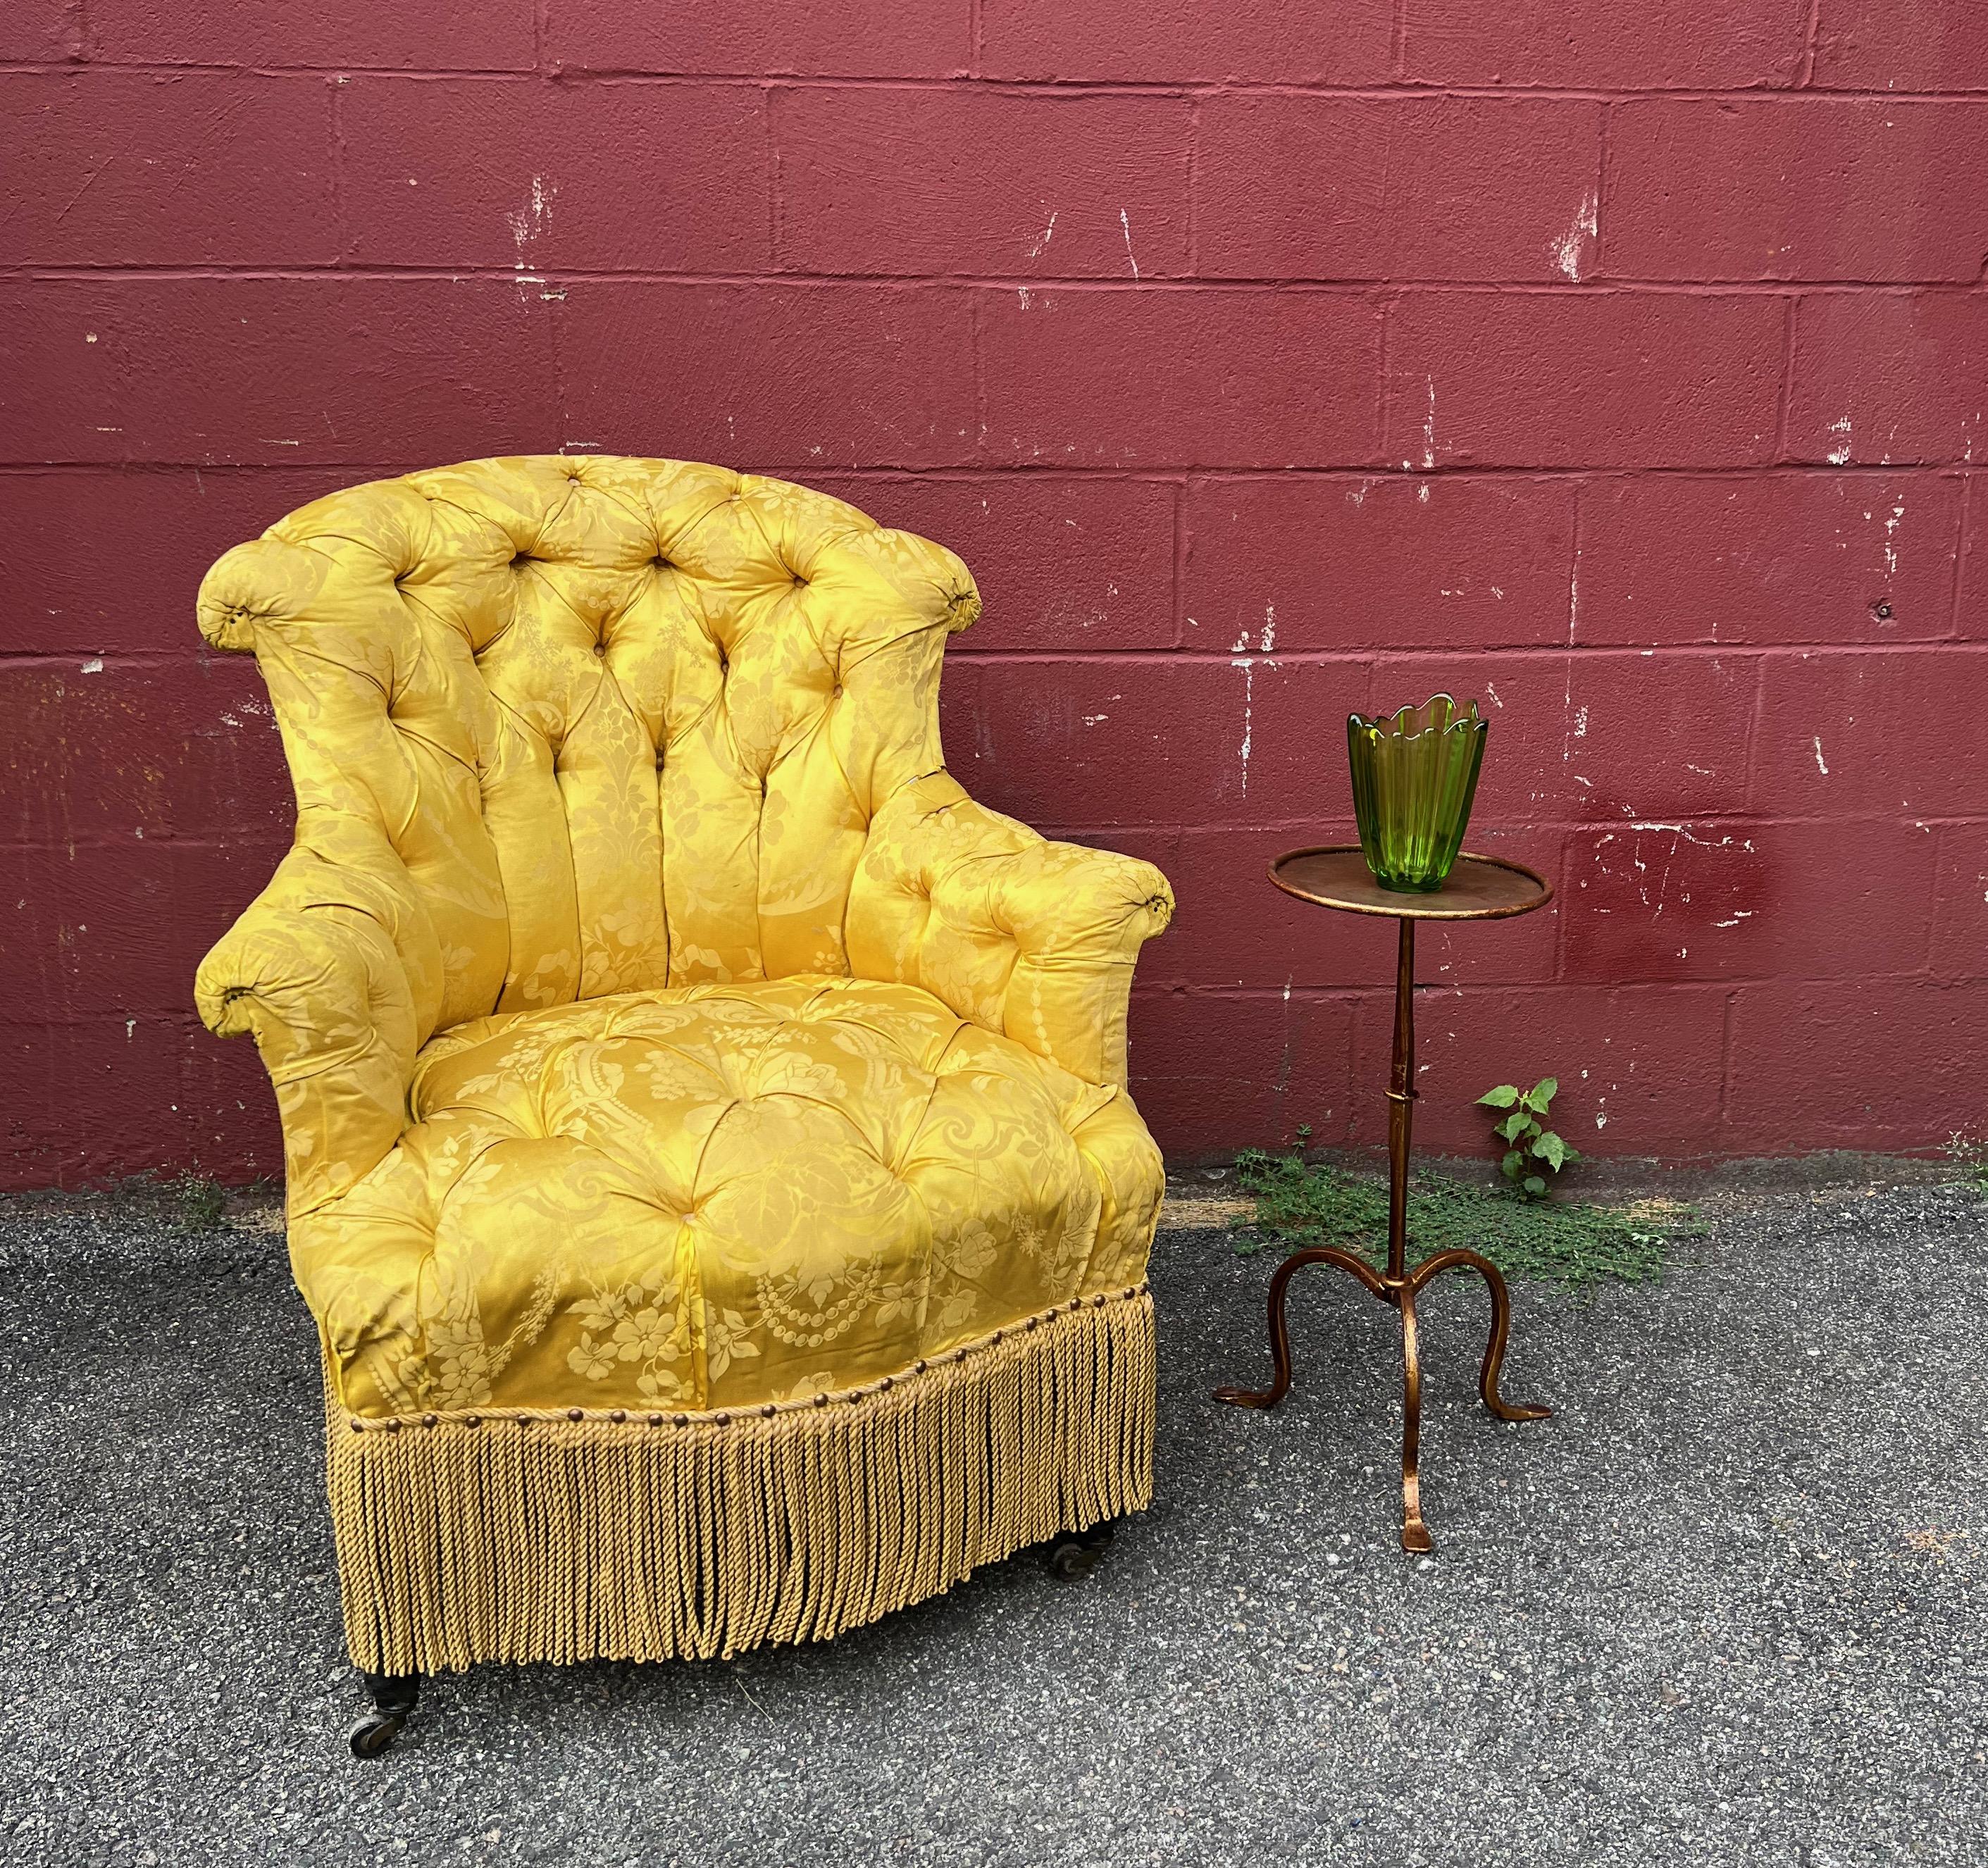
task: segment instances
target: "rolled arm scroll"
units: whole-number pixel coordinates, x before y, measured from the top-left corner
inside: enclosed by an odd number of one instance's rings
[[[384,1157],[402,1133],[415,1053],[434,1016],[440,956],[421,966],[425,920],[383,880],[298,846],[288,854],[267,887],[202,961],[195,978],[195,1000],[204,1023],[219,1036],[252,1035],[276,1092],[285,1141],[289,1212],[295,1218],[338,1199]]]
[[[1174,907],[1169,884],[1153,865],[1122,855],[1046,839],[1027,827],[975,804],[948,774],[939,771],[902,785],[877,813],[851,892],[846,931],[851,968],[858,976],[916,984],[941,998],[962,1017],[1006,1035],[1090,1083],[1124,1086],[1127,1072],[1126,1015],[1134,963],[1142,942],[1166,927]]]

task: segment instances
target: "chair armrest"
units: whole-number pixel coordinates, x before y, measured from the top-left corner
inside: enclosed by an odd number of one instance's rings
[[[1119,854],[1044,839],[1026,826],[978,805],[943,770],[907,782],[877,812],[852,887],[845,931],[850,964],[858,976],[919,985],[966,1019],[1006,1035],[1090,1083],[1124,1086],[1127,1074],[1126,1015],[1134,963],[1141,943],[1167,927],[1174,905],[1169,884],[1153,865]]]
[[[252,1034],[276,1093],[284,1137],[289,1212],[295,1218],[337,1200],[387,1154],[405,1127],[407,1092],[420,1039],[415,990],[401,952],[402,908],[383,883],[297,847],[289,853],[269,884],[200,964],[195,980],[196,1006],[208,1029],[222,1037]]]

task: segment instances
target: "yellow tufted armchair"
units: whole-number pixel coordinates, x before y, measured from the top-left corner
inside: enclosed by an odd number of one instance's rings
[[[313,503],[220,559],[201,588],[200,627],[216,647],[254,650],[273,701],[297,796],[295,848],[198,974],[199,1010],[217,1033],[253,1033],[279,1099],[294,1275],[320,1327],[327,1404],[328,1483],[350,1647],[380,1708],[353,1735],[362,1752],[390,1739],[423,1673],[480,1662],[719,1656],[763,1640],[820,1639],[945,1589],[979,1565],[1141,1507],[1150,1497],[1153,1323],[1144,1271],[1163,1187],[1161,1160],[1125,1089],[1127,999],[1137,950],[1172,911],[1165,878],[1127,857],[1054,843],[973,803],[943,768],[935,712],[944,640],[979,613],[972,580],[952,553],[797,485],[677,461],[532,458],[483,461],[359,487]]]

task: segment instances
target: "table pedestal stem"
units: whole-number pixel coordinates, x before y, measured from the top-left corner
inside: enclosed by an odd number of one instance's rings
[[[1268,1332],[1273,1362],[1273,1383],[1268,1390],[1218,1390],[1216,1400],[1268,1410],[1282,1401],[1292,1384],[1292,1361],[1286,1315],[1286,1295],[1293,1275],[1309,1265],[1329,1264],[1349,1272],[1371,1293],[1397,1308],[1401,1325],[1404,1390],[1401,1547],[1412,1552],[1433,1548],[1421,1508],[1418,1464],[1422,1384],[1418,1339],[1416,1296],[1436,1275],[1453,1268],[1475,1270],[1484,1278],[1492,1302],[1492,1328],[1479,1377],[1480,1397],[1494,1417],[1513,1421],[1547,1417],[1550,1410],[1506,1403],[1499,1392],[1499,1379],[1510,1332],[1510,1299],[1503,1277],[1490,1262],[1474,1252],[1456,1248],[1435,1255],[1409,1272],[1407,1267],[1407,1192],[1414,1101],[1414,920],[1403,915],[1399,927],[1393,1045],[1388,1090],[1390,1181],[1387,1270],[1381,1273],[1356,1255],[1337,1247],[1308,1248],[1290,1255],[1273,1276],[1268,1299]]]

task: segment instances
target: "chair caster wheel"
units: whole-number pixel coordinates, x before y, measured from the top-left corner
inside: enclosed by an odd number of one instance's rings
[[[349,1728],[348,1738],[351,1754],[355,1758],[367,1759],[380,1756],[390,1745],[405,1724],[404,1713],[374,1711],[363,1715]]]
[[[1045,1562],[1051,1575],[1062,1581],[1077,1581],[1090,1576],[1114,1539],[1114,1526],[1105,1522],[1084,1531],[1063,1532],[1047,1546]]]
[[[356,1721],[347,1732],[349,1747],[354,1758],[367,1759],[380,1756],[390,1745],[417,1707],[421,1681],[419,1674],[401,1676],[363,1674],[361,1677],[374,1703],[374,1708]]]

